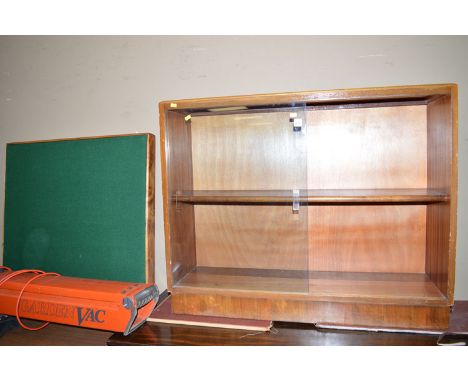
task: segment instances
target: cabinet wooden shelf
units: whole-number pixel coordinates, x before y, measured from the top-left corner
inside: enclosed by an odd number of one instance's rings
[[[274,298],[275,294],[292,299],[297,298],[301,299],[306,298],[317,301],[358,302],[371,303],[434,305],[447,305],[447,299],[430,279],[424,274],[400,273],[337,272],[309,272],[293,270],[289,271],[280,270],[197,267],[189,273],[173,287],[177,292],[190,293],[209,293],[215,290],[233,294],[244,293],[251,297]]]
[[[161,149],[168,290],[172,293],[172,307],[175,313],[208,315],[370,327],[441,330],[447,327],[454,296],[457,190],[457,85],[443,84],[226,97],[160,102]]]
[[[173,201],[186,203],[201,204],[243,203],[250,204],[260,203],[271,204],[292,203],[295,199],[301,203],[319,204],[324,203],[330,204],[337,203],[397,203],[411,203],[420,204],[444,202],[450,201],[448,195],[434,190],[422,189],[409,189],[355,189],[299,190],[298,196],[293,196],[293,190],[208,190],[180,191],[175,193],[172,197]]]

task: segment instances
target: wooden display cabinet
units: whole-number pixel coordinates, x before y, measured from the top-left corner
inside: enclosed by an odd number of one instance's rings
[[[457,189],[457,85],[444,84],[224,97],[160,102],[162,171],[168,288],[172,295],[173,310],[178,313],[317,323],[344,326],[439,330],[447,328],[454,295]]]

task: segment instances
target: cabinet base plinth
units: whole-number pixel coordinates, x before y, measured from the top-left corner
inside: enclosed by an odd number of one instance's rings
[[[412,329],[417,330],[444,331],[448,328],[450,312],[450,306],[399,305],[389,304],[371,304],[367,303],[296,300],[277,298],[253,298],[214,294],[172,293],[172,308],[174,313],[265,320],[310,323],[325,323],[329,325],[350,326],[356,326],[370,328]]]

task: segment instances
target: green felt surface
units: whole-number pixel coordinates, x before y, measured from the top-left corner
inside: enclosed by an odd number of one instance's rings
[[[147,135],[112,137],[7,145],[4,238],[4,264],[14,269],[31,268],[57,272],[67,276],[138,282],[145,282],[145,232]]]

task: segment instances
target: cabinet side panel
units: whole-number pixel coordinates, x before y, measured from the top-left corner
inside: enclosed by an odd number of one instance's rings
[[[166,135],[166,145],[165,149],[166,153],[167,189],[166,201],[168,210],[170,247],[165,254],[169,256],[168,271],[171,275],[171,281],[170,286],[175,284],[191,270],[195,267],[196,263],[195,232],[194,211],[193,205],[184,203],[177,203],[174,196],[177,190],[192,190],[192,183],[191,136],[190,121],[185,121],[183,114],[175,112],[167,112]]]
[[[452,199],[452,107],[450,97],[444,96],[428,104],[427,114],[428,118],[428,187],[449,194]],[[427,236],[426,241],[427,245],[426,272],[439,289],[451,300],[453,300],[453,286],[449,297],[449,271],[450,265],[449,256],[452,203],[457,203],[453,199],[451,202],[428,205],[427,212]]]

